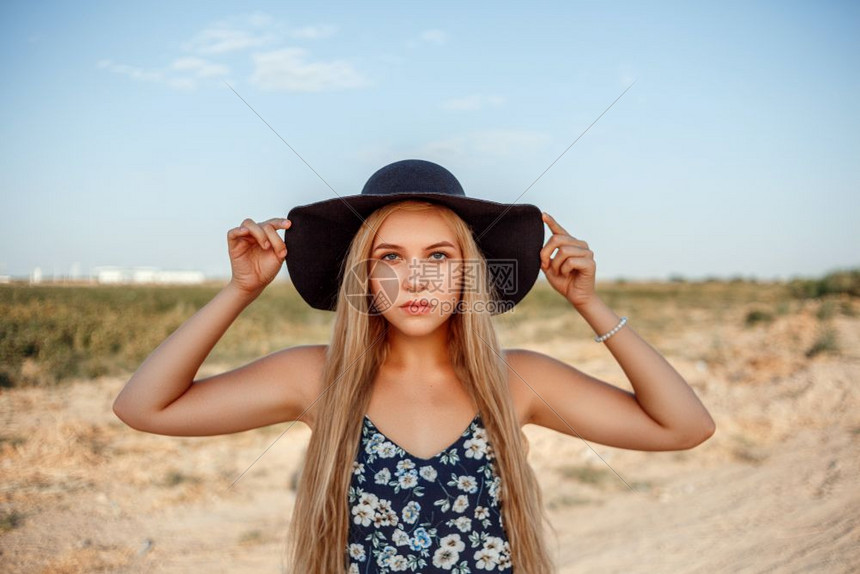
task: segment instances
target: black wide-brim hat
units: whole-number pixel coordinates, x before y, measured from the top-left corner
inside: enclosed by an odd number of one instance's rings
[[[491,312],[497,314],[511,308],[524,298],[533,286],[540,270],[540,250],[543,246],[544,228],[541,209],[531,204],[507,204],[467,197],[460,183],[448,170],[432,162],[410,159],[389,164],[372,175],[359,195],[345,196],[292,208],[287,217],[292,223],[285,233],[287,251],[286,263],[292,283],[303,299],[313,308],[332,311],[336,309],[338,288],[350,243],[366,218],[377,209],[392,202],[411,199],[428,201],[448,207],[460,216],[470,227],[478,245],[488,262],[489,281],[496,284],[499,297]]]

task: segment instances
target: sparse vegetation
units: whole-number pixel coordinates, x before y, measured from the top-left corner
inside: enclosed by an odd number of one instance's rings
[[[813,344],[806,352],[806,357],[811,358],[823,353],[839,353],[839,348],[837,339],[837,335],[834,329],[828,327],[823,329],[820,335]]]
[[[817,311],[816,315],[819,320],[826,320],[832,318],[836,314],[837,310],[837,306],[834,301],[828,300],[824,300],[819,307]]]
[[[860,269],[852,269],[850,270],[840,270],[829,273],[819,279],[795,279],[788,284],[790,291],[795,298],[820,298],[826,295],[845,294],[854,297],[860,297]]]
[[[769,312],[764,310],[757,309],[751,311],[747,313],[745,320],[745,325],[749,327],[759,323],[768,323],[772,322],[774,318],[773,314]]]
[[[249,531],[244,532],[239,538],[239,544],[246,545],[254,545],[263,543],[265,541],[264,538],[263,532],[258,529],[254,529]]]
[[[196,476],[187,474],[175,469],[168,472],[161,483],[167,487],[173,487],[188,483],[200,483],[200,478]]]
[[[767,454],[766,450],[749,437],[741,434],[734,434],[731,438],[733,444],[732,455],[739,461],[757,465],[763,462],[767,458]]]
[[[220,285],[196,286],[113,286],[85,287],[1,285],[0,294],[0,388],[52,385],[76,378],[88,378],[134,371],[150,352],[221,289]],[[310,309],[291,287],[276,284],[271,287],[243,313],[214,349],[210,361],[237,362],[260,356],[283,346],[316,339],[325,340],[329,315]]]
[[[4,533],[20,527],[23,523],[24,515],[17,511],[13,510],[11,511],[7,511],[0,513],[0,533]]]
[[[159,344],[222,288],[220,284],[193,286],[33,286],[12,284],[0,286],[0,388],[55,385],[72,379],[123,374],[133,371]],[[625,280],[599,282],[597,292],[612,308],[635,317],[636,327],[643,335],[681,327],[686,312],[697,309],[721,313],[732,306],[752,304],[758,306],[745,317],[748,326],[772,320],[775,314],[787,314],[795,297],[820,297],[826,294],[860,294],[860,271],[833,273],[819,280],[796,280],[788,284],[747,281],[719,281],[713,278],[698,283],[675,276],[672,281],[651,283]],[[328,341],[333,314],[309,308],[289,283],[274,283],[238,318],[212,352],[207,362],[240,364],[289,345]],[[518,326],[530,321],[569,316],[571,336],[590,336],[589,326],[579,319],[575,310],[547,284],[540,280],[515,311],[498,316],[499,329],[515,333]],[[829,302],[819,312],[822,319],[837,313],[836,302]],[[850,301],[840,301],[837,311],[847,315],[854,312]],[[666,314],[664,305],[670,305],[681,313]]]
[[[612,479],[616,477],[604,467],[596,467],[585,465],[571,465],[561,467],[557,470],[564,478],[574,480],[581,483],[596,486],[602,486]]]

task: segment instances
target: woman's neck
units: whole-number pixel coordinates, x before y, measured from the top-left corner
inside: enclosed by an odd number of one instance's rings
[[[389,348],[384,367],[391,372],[429,374],[442,370],[447,371],[451,368],[450,358],[447,340],[448,336],[447,329],[439,328],[432,332],[418,337],[403,334],[395,329],[390,329],[388,335],[388,342]]]

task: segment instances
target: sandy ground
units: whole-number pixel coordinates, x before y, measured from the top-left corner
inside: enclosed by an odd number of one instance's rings
[[[651,341],[691,384],[717,421],[717,434],[694,450],[671,452],[636,452],[605,447],[531,425],[524,429],[531,442],[530,460],[538,475],[556,538],[551,538],[560,573],[853,572],[860,570],[860,491],[857,478],[860,467],[860,318],[838,315],[827,320],[839,337],[840,352],[805,357],[821,326],[812,306],[750,329],[742,327],[742,309],[721,324],[691,320],[687,329]],[[188,572],[279,573],[281,549],[294,498],[293,481],[310,434],[304,424],[285,424],[231,436],[196,438],[163,437],[134,431],[115,419],[110,405],[126,380],[108,377],[50,389],[0,390],[0,512],[0,571],[7,573],[138,572],[184,573]],[[560,338],[529,347],[546,352],[627,389],[626,377],[603,345]]]

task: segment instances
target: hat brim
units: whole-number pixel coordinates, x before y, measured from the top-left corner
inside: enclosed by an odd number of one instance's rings
[[[541,209],[531,204],[504,204],[487,200],[437,193],[411,193],[406,192],[381,195],[354,195],[293,207],[287,217],[292,222],[285,235],[287,250],[286,263],[291,280],[301,297],[313,308],[332,311],[336,309],[338,288],[349,245],[365,219],[377,209],[392,202],[410,199],[425,200],[447,206],[457,213],[471,228],[478,245],[492,270],[499,294],[495,315],[511,308],[524,298],[536,281],[540,268],[540,250],[543,246],[544,228]]]

